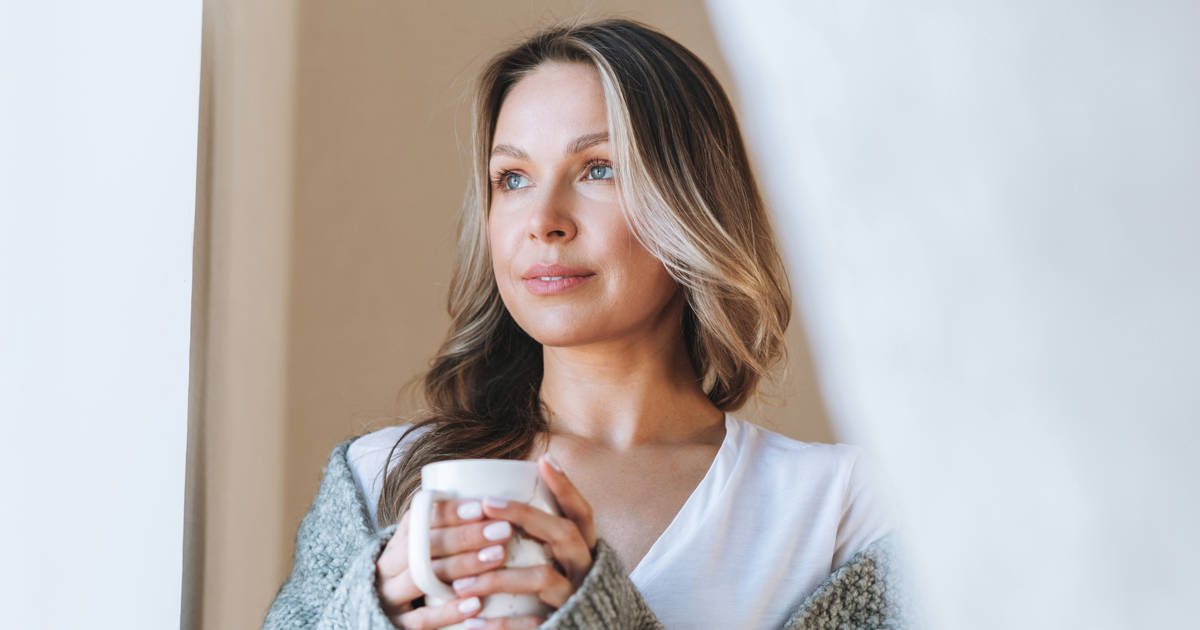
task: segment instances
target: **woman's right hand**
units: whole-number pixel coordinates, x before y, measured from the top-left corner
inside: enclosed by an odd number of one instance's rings
[[[505,563],[505,544],[512,536],[512,524],[501,520],[483,520],[482,506],[478,500],[436,500],[430,522],[430,552],[434,574],[447,585],[457,578],[476,575],[499,567]],[[375,585],[384,611],[395,626],[405,630],[430,630],[455,624],[476,615],[482,606],[479,597],[457,598],[438,606],[413,606],[414,601],[423,595],[411,577],[408,560],[409,514],[407,510],[377,561]]]

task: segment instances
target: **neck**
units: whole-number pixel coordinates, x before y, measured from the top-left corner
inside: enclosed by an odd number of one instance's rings
[[[627,338],[579,347],[543,347],[543,377],[539,395],[548,409],[551,434],[570,437],[615,450],[628,450],[639,446],[675,444],[702,441],[724,417],[724,413],[708,400],[691,365],[678,326],[670,326],[666,334],[649,333],[640,339]]]

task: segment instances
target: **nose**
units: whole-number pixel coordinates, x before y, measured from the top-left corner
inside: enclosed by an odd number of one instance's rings
[[[535,202],[535,206],[531,208],[527,227],[529,239],[535,241],[542,240],[547,242],[572,240],[576,235],[577,227],[572,217],[570,205],[569,194],[561,194],[554,190],[549,190],[542,197]]]

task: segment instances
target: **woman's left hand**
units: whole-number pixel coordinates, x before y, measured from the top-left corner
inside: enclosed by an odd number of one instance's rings
[[[554,497],[564,516],[553,515],[520,501],[496,501],[487,497],[482,501],[486,518],[506,520],[546,545],[561,571],[553,563],[527,567],[499,568],[474,576],[453,581],[453,588],[459,596],[482,596],[494,593],[532,593],[549,606],[557,609],[575,592],[592,566],[596,537],[591,506],[547,454],[538,459],[539,473]]]

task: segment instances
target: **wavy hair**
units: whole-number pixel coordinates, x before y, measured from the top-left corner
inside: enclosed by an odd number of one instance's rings
[[[518,326],[503,304],[492,268],[485,223],[491,202],[489,159],[498,113],[511,87],[545,62],[585,63],[597,69],[603,89],[618,195],[629,230],[683,288],[685,296],[681,330],[692,367],[707,398],[723,412],[741,408],[786,354],[785,333],[791,313],[791,297],[787,277],[729,99],[707,66],[681,44],[644,23],[621,17],[594,21],[561,23],[544,29],[491,59],[478,78],[472,106],[472,181],[458,224],[458,252],[448,297],[451,326],[428,371],[419,380],[427,405],[393,447],[388,462],[409,433],[422,429],[384,479],[378,506],[382,526],[398,521],[420,483],[420,467],[431,462],[462,458],[526,459],[548,430],[547,412],[539,397],[543,366],[541,345]]]

